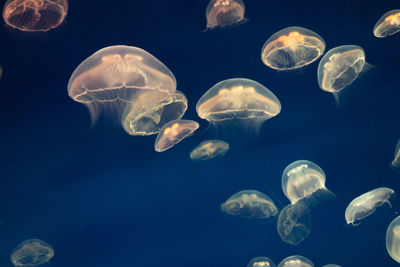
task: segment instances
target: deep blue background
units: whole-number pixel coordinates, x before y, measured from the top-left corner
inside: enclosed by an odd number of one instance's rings
[[[400,175],[389,167],[400,132],[400,90],[399,86],[400,34],[384,39],[376,39],[372,33],[373,26],[384,13],[399,6],[395,0],[365,1],[346,0],[330,1],[245,1],[248,22],[237,27],[204,33],[206,1],[185,0],[107,1],[70,1],[70,10],[65,22],[58,28],[46,33],[22,33],[4,25],[0,30],[0,62],[4,74],[0,82],[1,103],[0,158],[0,266],[10,266],[9,253],[22,241],[29,238],[39,238],[51,244],[56,251],[50,265],[59,267],[140,266],[245,266],[254,256],[268,256],[277,263],[289,255],[300,254],[312,260],[317,267],[331,262],[344,266],[398,266],[386,252],[385,235],[387,226],[397,215],[399,206],[396,199],[393,209],[384,207],[357,227],[345,226],[344,209],[353,198],[376,187],[387,186],[399,191]],[[88,109],[68,98],[67,85],[70,76],[79,63],[102,47],[121,44],[143,48],[163,62],[175,75],[179,90],[185,93],[189,101],[189,108],[184,118],[200,121],[201,128],[191,137],[164,153],[156,153],[153,148],[155,137],[131,137],[118,125],[102,120],[91,129]],[[281,174],[288,164],[299,159],[308,159],[318,164],[326,172],[328,188],[337,195],[336,199],[320,204],[312,213],[312,230],[309,238],[295,248],[281,241],[274,221],[267,225],[238,225],[227,220],[220,212],[220,204],[238,190],[255,189],[270,195],[280,209],[289,203],[281,189]],[[282,113],[263,124],[259,138],[234,139],[226,158],[195,164],[188,156],[191,149],[206,138],[214,137],[206,130],[208,124],[197,117],[194,106],[202,94],[218,81],[235,77],[251,78],[267,86],[281,101]],[[263,65],[259,54],[264,43],[274,32],[289,26],[301,26],[315,31],[325,39],[328,50],[338,45],[357,44],[365,49],[367,61],[375,67],[362,75],[341,97],[341,105],[337,107],[332,95],[319,89],[316,75],[318,62],[294,72],[277,72]]]

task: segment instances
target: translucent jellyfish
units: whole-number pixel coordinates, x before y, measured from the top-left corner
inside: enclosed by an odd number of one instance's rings
[[[351,201],[345,211],[345,217],[347,224],[351,224],[355,226],[358,225],[357,221],[361,220],[375,212],[376,208],[386,203],[391,207],[389,200],[390,197],[394,194],[394,190],[384,187],[380,187],[366,193],[358,197]]]
[[[293,204],[299,200],[304,198],[308,198],[311,200],[310,203],[316,203],[321,200],[334,197],[334,194],[328,190],[325,186],[325,173],[319,166],[312,162],[305,160],[300,160],[292,163],[287,166],[284,171],[282,177],[282,188],[285,195],[291,202]]]
[[[202,142],[201,142],[196,148],[192,150],[190,154],[190,158],[195,161],[198,160],[206,160],[214,158],[218,156],[223,156],[229,149],[229,145],[227,142],[219,140],[206,140]]]
[[[310,30],[300,27],[289,27],[275,33],[267,40],[262,49],[261,54],[261,58],[264,64],[276,70],[290,70],[300,68],[310,64],[319,58],[325,52],[325,42],[318,34]]]
[[[394,158],[392,162],[391,163],[392,167],[396,168],[400,167],[400,140],[399,140],[396,145]]]
[[[68,92],[70,97],[74,100],[84,104],[89,108],[93,123],[102,111],[117,116],[118,120],[122,120],[120,116],[127,103],[134,102],[142,94],[153,90],[153,93],[168,94],[173,93],[176,89],[176,81],[174,76],[168,68],[156,58],[144,50],[136,47],[124,46],[109,46],[98,51],[85,60],[76,68],[71,77],[68,84]]]
[[[54,251],[52,247],[44,241],[37,239],[29,239],[19,244],[14,250],[11,255],[11,259],[12,263],[16,266],[37,266],[47,262],[54,256]]]
[[[57,27],[63,22],[67,14],[68,8],[68,4],[67,0],[9,0],[4,4],[3,17],[7,25],[22,31],[27,31],[31,32],[44,31],[44,32]]]
[[[164,125],[160,130],[157,136],[155,143],[155,150],[158,152],[162,152],[172,147],[181,141],[185,138],[193,134],[193,132],[199,128],[199,124],[197,122],[189,120],[173,120]]]
[[[334,264],[328,264],[326,265],[322,266],[324,267],[342,267],[342,266]]]
[[[276,267],[276,265],[272,260],[267,257],[255,257],[248,263],[247,267]]]
[[[237,192],[233,195],[225,202],[221,206],[221,210],[226,214],[233,216],[237,216],[246,218],[265,219],[277,215],[278,210],[273,201],[266,195],[258,191],[254,190],[245,190]]]
[[[278,267],[314,267],[314,264],[308,259],[302,256],[298,255],[294,255],[286,258],[279,263]]]
[[[245,8],[244,4],[242,0],[211,0],[207,8],[206,13],[207,25],[206,30],[234,25],[244,23],[247,19],[244,18]]]
[[[126,132],[131,135],[150,135],[158,133],[163,125],[170,121],[181,119],[188,107],[187,100],[184,94],[178,91],[169,94],[157,91],[151,91],[141,94],[133,101],[126,105],[122,118],[122,125]]]
[[[305,200],[299,200],[294,204],[290,204],[283,208],[280,213],[278,218],[277,225],[277,230],[282,240],[285,242],[295,246],[299,244],[308,237],[311,231],[311,211],[308,206]]]
[[[387,229],[386,236],[386,247],[389,254],[396,262],[400,263],[400,216],[398,216],[390,223]]]
[[[375,25],[373,31],[375,37],[379,38],[383,38],[394,34],[400,31],[400,9],[396,9],[388,12],[383,15],[378,21]]]
[[[196,106],[196,110],[199,117],[206,120],[215,125],[220,125],[225,122],[226,123],[235,122],[249,130],[257,133],[263,122],[279,114],[281,110],[281,104],[275,95],[264,86],[252,80],[240,78],[235,78],[222,81],[210,88],[199,100]]]

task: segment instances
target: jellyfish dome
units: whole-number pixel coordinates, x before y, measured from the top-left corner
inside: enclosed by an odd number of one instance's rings
[[[211,0],[208,5],[206,11],[207,26],[206,30],[217,28],[221,28],[235,25],[240,24],[246,21],[245,17],[244,19],[245,8],[244,4],[242,0]]]
[[[314,265],[311,260],[310,260],[305,257],[299,255],[295,255],[286,258],[279,263],[278,267],[314,267]]]
[[[11,255],[11,260],[14,266],[37,266],[45,263],[49,261],[54,255],[54,251],[52,247],[44,241],[37,239],[30,239],[23,242],[17,246],[14,250]]]
[[[400,141],[399,139],[396,145],[395,151],[394,158],[391,163],[391,165],[393,168],[397,168],[400,167]]]
[[[199,127],[199,125],[197,122],[189,120],[174,120],[165,124],[160,130],[157,136],[155,143],[155,151],[162,152],[172,147],[187,137],[191,136]]]
[[[386,236],[386,246],[388,253],[396,262],[400,263],[400,216],[398,216],[390,223],[387,229]]]
[[[276,267],[276,265],[272,260],[267,257],[259,256],[261,257],[256,257],[251,260],[246,267]]]
[[[375,37],[379,38],[383,38],[394,34],[400,31],[400,9],[396,9],[388,12],[383,15],[377,22],[374,27],[373,32]]]
[[[229,145],[227,142],[220,140],[206,140],[202,142],[201,142],[197,147],[190,152],[190,158],[195,161],[212,159],[216,157],[225,155],[225,154],[229,149]]]

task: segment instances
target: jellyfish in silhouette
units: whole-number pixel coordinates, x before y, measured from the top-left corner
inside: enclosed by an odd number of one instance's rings
[[[197,122],[189,120],[173,120],[164,125],[160,130],[157,136],[155,143],[155,150],[158,152],[162,152],[172,147],[181,141],[185,138],[193,134],[195,130],[199,129],[199,125]]]
[[[255,257],[250,261],[246,267],[276,267],[276,265],[272,260],[267,257]]]
[[[178,91],[171,93],[164,93],[157,90],[153,90],[145,93],[139,94],[137,98],[128,103],[125,108],[122,118],[122,125],[126,132],[131,135],[150,135],[158,133],[163,125],[170,121],[181,119],[188,107],[187,100],[184,94]]]
[[[400,167],[400,140],[399,140],[396,145],[394,158],[392,162],[391,161],[391,165],[393,168],[397,168]]]
[[[127,103],[132,103],[142,94],[153,91],[153,95],[159,93],[164,95],[175,92],[176,88],[176,81],[174,76],[168,68],[156,58],[144,50],[136,47],[124,46],[111,46],[98,51],[85,60],[76,68],[71,77],[68,84],[68,93],[71,98],[76,101],[84,104],[89,108],[93,123],[102,111],[116,117],[120,122],[122,113]]]
[[[57,27],[63,22],[67,14],[68,8],[68,4],[67,0],[9,0],[4,4],[3,14],[3,18],[7,25],[22,31],[32,32],[36,32],[40,31],[44,32]]]
[[[49,261],[54,255],[54,251],[52,247],[44,241],[37,239],[29,239],[19,244],[14,250],[11,254],[11,260],[14,266],[37,266],[45,263]]]
[[[286,258],[279,263],[278,267],[314,267],[314,264],[308,259],[302,256],[298,255],[294,255]]]
[[[366,193],[352,200],[348,206],[345,211],[345,217],[347,224],[351,223],[354,227],[360,223],[356,223],[361,220],[375,212],[376,208],[381,206],[386,202],[391,208],[391,205],[389,201],[390,197],[394,194],[394,190],[386,187],[380,187]]]
[[[388,12],[383,15],[378,21],[375,25],[373,31],[375,37],[379,38],[383,38],[394,34],[400,31],[400,9],[396,9]]]
[[[229,145],[227,142],[219,140],[207,140],[202,142],[196,147],[196,148],[192,150],[190,154],[190,158],[195,161],[212,159],[216,157],[225,155],[225,154],[229,149]]]
[[[237,25],[243,23],[248,20],[244,18],[245,8],[244,4],[242,0],[211,0],[207,7],[206,14],[207,24],[206,31],[216,28],[223,28],[229,26]]]
[[[289,27],[275,33],[267,40],[262,49],[261,58],[264,64],[269,67],[278,70],[291,70],[300,68],[310,64],[319,58],[325,52],[325,42],[318,34],[310,30],[300,27]]]
[[[389,254],[396,262],[400,263],[400,216],[398,216],[390,223],[387,229],[386,236],[386,247]]]

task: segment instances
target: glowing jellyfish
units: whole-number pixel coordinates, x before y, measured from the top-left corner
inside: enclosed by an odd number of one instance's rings
[[[134,102],[141,94],[153,91],[153,93],[168,94],[173,93],[176,88],[176,81],[174,76],[168,68],[156,58],[144,50],[136,47],[124,46],[110,46],[98,51],[85,60],[76,68],[71,77],[68,84],[68,92],[70,97],[76,101],[85,104],[90,110],[92,121],[96,120],[99,114],[103,111],[117,116],[118,120],[127,103]]]
[[[196,148],[192,150],[190,154],[190,158],[195,161],[198,160],[206,160],[214,158],[218,156],[223,156],[229,149],[229,145],[227,142],[219,140],[208,140],[201,142]]]
[[[247,267],[276,267],[276,265],[272,260],[267,257],[255,257],[248,263]]]
[[[325,42],[318,34],[310,30],[300,27],[289,27],[275,33],[267,40],[262,49],[261,58],[264,64],[276,70],[290,70],[300,68],[310,64],[319,58],[325,52]]]
[[[158,152],[162,152],[172,147],[181,141],[185,138],[193,134],[193,132],[199,128],[199,124],[197,122],[189,120],[173,120],[164,125],[160,130],[157,136],[155,143],[155,150]]]
[[[373,31],[375,37],[382,38],[392,35],[400,31],[400,9],[396,9],[388,12],[383,15],[378,21],[375,25]]]
[[[9,0],[4,4],[3,17],[7,25],[22,31],[36,32],[39,31],[47,31],[60,25],[64,20],[67,14],[68,8],[68,4],[67,0]]]
[[[141,94],[126,106],[122,118],[122,125],[126,132],[131,135],[150,135],[158,133],[162,126],[169,122],[169,121],[181,119],[188,107],[187,100],[184,94],[178,91],[169,94],[160,92],[157,90]]]
[[[376,208],[386,203],[391,207],[389,200],[390,197],[394,194],[394,190],[384,187],[380,187],[366,193],[358,197],[351,201],[345,211],[345,217],[347,224],[351,224],[355,226],[358,225],[356,222],[363,219],[368,216],[375,212]]]
[[[308,259],[302,256],[298,255],[294,255],[286,258],[279,263],[278,267],[314,267],[314,264]]]
[[[334,264],[329,264],[322,266],[323,267],[342,267],[342,266]]]
[[[396,262],[400,263],[400,216],[398,216],[390,223],[387,229],[386,236],[386,247],[389,254]]]
[[[277,215],[278,210],[273,201],[266,195],[258,191],[254,190],[244,190],[234,194],[225,202],[221,206],[221,210],[226,214],[233,216],[237,216],[246,218],[265,219]]]
[[[245,17],[244,19],[245,8],[244,4],[242,0],[211,0],[207,7],[206,13],[207,25],[206,30],[223,27],[230,26],[242,23],[246,21]]]
[[[247,79],[237,78],[222,81],[210,88],[199,100],[196,106],[196,110],[199,117],[206,120],[215,125],[224,123],[236,122],[248,129],[258,132],[263,122],[279,114],[281,110],[281,104],[275,95],[265,87],[257,82]]]
[[[11,255],[11,259],[12,263],[16,266],[37,266],[45,263],[49,261],[54,255],[54,251],[52,247],[44,241],[37,239],[29,239],[19,244],[14,250]]]
[[[400,139],[397,143],[395,150],[395,153],[393,161],[391,163],[392,167],[396,168],[399,167],[400,167]]]

